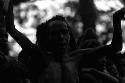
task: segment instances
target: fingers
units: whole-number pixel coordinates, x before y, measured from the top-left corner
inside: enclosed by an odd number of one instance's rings
[[[125,14],[125,8],[121,8],[119,11]]]
[[[122,13],[123,13],[123,18],[121,19],[125,20],[125,8],[123,8],[119,11]]]
[[[121,8],[121,9],[117,11],[113,14],[113,18],[119,20],[125,20],[125,8]]]

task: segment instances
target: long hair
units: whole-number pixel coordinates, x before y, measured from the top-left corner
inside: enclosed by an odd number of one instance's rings
[[[57,15],[55,16],[49,20],[44,23],[42,23],[37,27],[37,31],[36,36],[37,40],[36,44],[37,43],[39,47],[40,45],[40,48],[44,50],[45,49],[50,46],[46,45],[49,43],[48,39],[50,27],[49,28],[49,23],[53,22],[54,21],[61,21],[66,23],[67,25],[68,30],[70,34],[69,48],[69,51],[71,51],[75,50],[77,46],[76,47],[76,42],[73,36],[72,31],[66,19],[64,19],[66,18],[60,15]]]

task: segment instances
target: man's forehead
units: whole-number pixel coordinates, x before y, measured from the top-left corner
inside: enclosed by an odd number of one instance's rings
[[[64,21],[56,20],[49,23],[49,25],[50,27],[55,26],[63,26],[67,27],[67,23]]]
[[[54,21],[49,23],[49,27],[52,29],[67,29],[68,31],[68,28],[66,22],[60,21]]]

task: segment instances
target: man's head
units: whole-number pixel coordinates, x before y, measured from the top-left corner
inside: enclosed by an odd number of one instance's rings
[[[71,48],[75,48],[75,46],[76,44],[74,39],[70,28],[69,25],[64,17],[62,16],[56,15],[58,16],[56,16],[49,20],[45,23],[40,24],[37,28],[37,36],[36,34],[37,38],[37,42],[41,49],[52,52],[60,52],[64,53],[64,51],[69,50]]]
[[[57,52],[56,51],[63,53],[67,50],[68,50],[70,38],[70,34],[68,29],[67,26],[66,22],[60,21],[52,21],[54,22],[50,22],[48,26],[50,27],[49,31],[48,40],[49,41],[48,46],[50,47],[47,49],[53,52]]]

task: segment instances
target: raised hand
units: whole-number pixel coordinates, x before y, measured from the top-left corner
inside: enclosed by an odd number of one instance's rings
[[[111,42],[113,49],[114,47],[115,51],[118,50],[116,51],[121,51],[122,50],[122,46],[123,40],[122,35],[121,24],[121,20],[125,20],[125,16],[124,18],[125,14],[125,8],[121,8],[120,10],[116,11],[113,15],[113,29],[114,27],[113,35],[112,44]]]
[[[125,20],[125,8],[121,8],[120,10],[116,11],[113,15],[113,20],[117,20],[115,21],[121,20]]]

